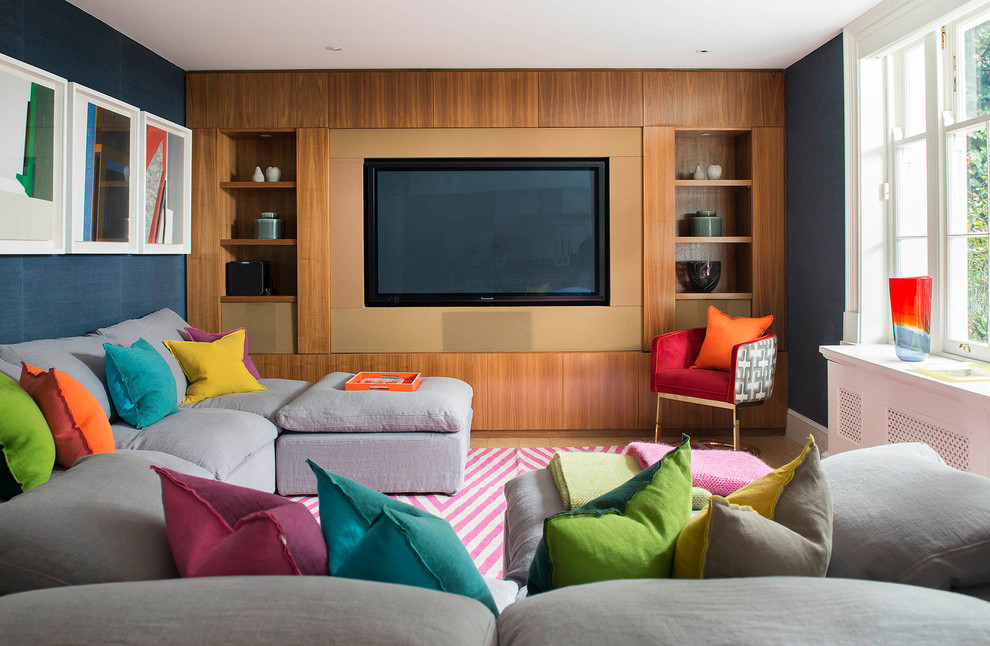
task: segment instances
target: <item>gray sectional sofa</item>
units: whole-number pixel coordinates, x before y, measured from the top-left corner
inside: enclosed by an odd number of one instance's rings
[[[261,379],[266,391],[225,395],[190,404],[181,404],[188,382],[177,360],[164,345],[164,340],[187,340],[183,330],[189,323],[167,308],[142,317],[121,322],[82,336],[0,345],[0,371],[18,381],[21,361],[45,369],[54,367],[71,375],[94,395],[109,418],[117,449],[159,452],[174,456],[204,469],[215,480],[285,495],[316,494],[316,481],[304,460],[315,459],[327,468],[384,492],[453,493],[463,485],[463,471],[470,439],[472,387],[455,379],[427,378],[414,397],[427,400],[428,413],[450,408],[451,423],[440,429],[415,426],[421,419],[401,410],[385,410],[394,419],[413,419],[412,426],[382,423],[380,392],[352,397],[360,403],[353,416],[366,416],[370,423],[363,426],[353,420],[339,425],[335,417],[341,407],[322,408],[322,428],[318,414],[304,430],[297,432],[287,419],[279,426],[276,422],[281,409],[312,389],[304,403],[319,409],[321,402],[339,399],[348,373],[333,373],[317,384],[290,379]],[[174,375],[180,411],[144,429],[136,429],[119,418],[107,392],[104,342],[128,346],[143,337],[161,354]],[[361,432],[379,427],[383,432]],[[402,393],[399,400],[408,402],[407,394]]]

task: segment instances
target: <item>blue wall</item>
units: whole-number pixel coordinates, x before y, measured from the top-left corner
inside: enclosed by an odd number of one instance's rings
[[[69,255],[63,256],[0,256],[0,343],[79,334],[167,306],[182,314],[185,310],[185,256]],[[179,124],[184,123],[184,71],[64,0],[4,0],[0,5],[0,52],[109,95]]]
[[[842,39],[840,35],[786,69],[787,209],[787,315],[788,331],[790,408],[823,425],[827,425],[827,373],[825,359],[817,352],[820,344],[837,344],[841,340],[845,277],[845,235],[843,61]]]

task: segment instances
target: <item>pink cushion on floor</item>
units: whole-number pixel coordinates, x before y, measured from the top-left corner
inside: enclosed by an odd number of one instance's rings
[[[730,374],[721,371],[683,368],[685,369],[674,369],[658,370],[655,375],[655,382],[658,392],[723,401],[732,402]]]
[[[715,495],[726,496],[774,470],[752,454],[742,451],[700,449],[692,451],[692,485],[706,489]],[[664,455],[675,448],[673,445],[641,442],[633,442],[628,445],[625,453],[635,456],[644,469],[660,460]]]
[[[247,488],[183,474],[167,469],[151,466],[160,476],[167,534],[178,571],[182,577],[248,575],[326,575],[328,571],[328,552],[320,527],[309,510],[301,504],[275,495]]]

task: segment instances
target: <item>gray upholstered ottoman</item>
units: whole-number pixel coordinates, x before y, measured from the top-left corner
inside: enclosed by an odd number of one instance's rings
[[[344,384],[353,374],[337,372],[328,375],[278,412],[275,421],[283,431],[276,443],[276,485],[281,495],[311,495],[316,493],[316,480],[305,460],[310,459],[329,470],[386,493],[454,493],[463,485],[465,464],[469,446],[473,391],[470,385],[460,380],[440,377],[425,377],[416,392],[344,391]]]

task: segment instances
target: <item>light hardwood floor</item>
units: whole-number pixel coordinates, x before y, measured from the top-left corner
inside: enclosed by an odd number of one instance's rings
[[[557,431],[513,431],[472,431],[471,448],[506,447],[510,448],[527,447],[613,446],[626,444],[633,441],[653,441],[653,432],[589,430],[564,432]],[[786,464],[799,455],[802,447],[780,433],[771,433],[743,432],[743,441],[759,449],[761,458],[771,467],[777,468]],[[708,439],[727,440],[725,436],[692,435],[692,441],[704,441]],[[672,436],[663,436],[661,442],[673,443],[679,440]]]

